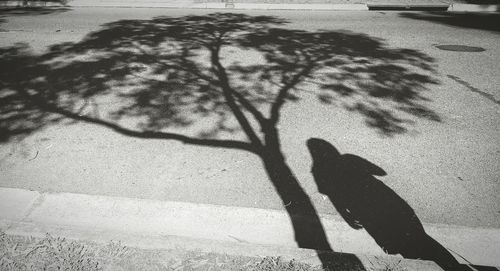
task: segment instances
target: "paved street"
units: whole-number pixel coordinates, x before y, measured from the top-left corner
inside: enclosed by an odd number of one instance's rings
[[[320,104],[308,85],[297,94],[300,100],[286,104],[282,111],[280,125],[281,143],[289,165],[320,213],[337,215],[329,201],[319,193],[311,173],[311,156],[305,143],[311,136],[327,140],[343,153],[355,154],[382,168],[387,174],[379,179],[409,203],[422,222],[486,228],[500,228],[500,189],[498,182],[500,175],[500,68],[500,32],[496,29],[481,29],[477,26],[455,26],[436,15],[392,12],[246,11],[246,14],[275,16],[290,21],[281,27],[311,31],[321,30],[336,31],[343,30],[365,35],[384,44],[384,48],[417,50],[429,57],[429,64],[436,70],[423,72],[434,81],[425,86],[426,106],[439,117],[439,121],[400,115],[409,122],[403,125],[407,131],[391,136],[383,135],[365,123],[365,118],[353,111],[342,109],[342,104]],[[47,126],[19,141],[11,140],[0,145],[0,186],[52,192],[63,192],[189,202],[270,209],[284,209],[282,204],[267,176],[259,157],[248,152],[184,144],[171,140],[140,139],[126,136],[96,125],[66,122]],[[78,42],[91,32],[101,30],[103,24],[119,20],[145,20],[158,16],[181,16],[214,12],[209,10],[78,8],[46,14],[0,14],[0,47],[7,47],[26,42],[37,53],[43,53],[48,46],[65,42]],[[482,47],[484,52],[457,52],[440,50],[434,45],[464,45]],[[244,64],[254,62],[253,52],[229,53],[224,60],[226,64],[236,59]],[[173,127],[171,131],[188,134],[194,132],[188,127]],[[237,131],[231,138],[245,138]],[[1,70],[10,68],[2,65]]]

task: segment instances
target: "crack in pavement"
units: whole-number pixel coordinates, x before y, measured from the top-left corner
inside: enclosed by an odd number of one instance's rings
[[[452,75],[447,75],[449,78],[464,86],[470,90],[471,91],[478,94],[491,101],[497,104],[498,105],[500,105],[500,100],[495,99],[495,97],[491,94],[483,91],[475,87],[474,87],[467,82],[456,76]]]

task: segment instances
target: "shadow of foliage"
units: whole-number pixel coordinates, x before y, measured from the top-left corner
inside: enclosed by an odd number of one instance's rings
[[[400,14],[401,17],[407,18],[426,21],[433,22],[456,27],[465,28],[484,30],[500,32],[500,24],[498,23],[500,20],[500,13],[462,13],[440,12],[411,13],[405,12]]]
[[[45,55],[32,55],[21,45],[2,49],[2,61],[12,67],[5,77],[17,80],[3,80],[3,93],[8,89],[34,89],[39,95],[41,89],[50,94],[50,102],[71,112],[81,112],[90,105],[89,100],[110,96],[122,106],[107,114],[114,120],[129,118],[142,119],[137,125],[142,129],[158,131],[173,126],[188,126],[210,119],[216,125],[199,132],[196,136],[209,137],[223,131],[231,132],[238,128],[228,124],[232,112],[228,108],[222,92],[220,79],[207,55],[214,52],[235,61],[227,61],[225,73],[233,88],[257,109],[272,107],[280,91],[286,88],[286,94],[280,102],[297,100],[301,88],[314,86],[319,101],[338,105],[364,116],[368,125],[387,135],[406,132],[406,125],[413,122],[409,116],[439,121],[439,116],[424,105],[427,100],[423,95],[429,85],[437,83],[428,73],[433,71],[431,58],[415,50],[387,48],[380,40],[366,35],[342,31],[322,31],[312,32],[269,27],[286,23],[281,19],[263,16],[256,17],[239,14],[216,13],[206,16],[189,16],[178,18],[159,17],[151,20],[126,20],[105,24],[103,29],[90,34],[82,42],[54,45]],[[16,122],[12,127],[3,129],[13,135],[32,130]],[[2,109],[6,115],[23,114],[21,110]],[[248,59],[244,62],[237,58],[246,55]],[[30,60],[33,66],[22,66]],[[31,118],[38,118],[34,112],[30,112]],[[37,126],[43,125],[41,121],[37,121]],[[405,117],[399,113],[410,115]]]
[[[54,121],[60,120],[61,118],[43,110],[36,104],[32,102],[15,89],[8,88],[11,84],[4,78],[9,78],[9,81],[19,81],[19,87],[26,85],[22,83],[26,78],[25,74],[37,74],[42,71],[39,68],[38,63],[34,63],[35,60],[31,54],[28,46],[24,44],[17,44],[7,49],[3,48],[0,49],[0,56],[2,68],[2,80],[0,80],[0,110],[1,114],[0,119],[0,142],[7,141],[13,136],[29,134],[48,125]]]

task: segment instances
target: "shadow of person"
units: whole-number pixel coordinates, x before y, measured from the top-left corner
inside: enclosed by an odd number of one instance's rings
[[[467,270],[466,266],[461,266],[451,254],[440,244],[426,233],[422,224],[411,207],[397,194],[374,176],[383,176],[387,174],[384,170],[363,158],[350,154],[340,154],[336,148],[325,140],[314,138],[307,140],[307,145],[313,159],[312,173],[320,193],[326,195],[346,222],[354,229],[365,229],[385,252],[391,254],[400,254],[405,258],[429,260],[436,262],[443,270]]]

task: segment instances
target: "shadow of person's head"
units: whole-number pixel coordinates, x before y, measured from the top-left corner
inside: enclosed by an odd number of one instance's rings
[[[356,176],[360,177],[379,176],[385,176],[386,172],[381,168],[367,160],[358,156],[350,154],[341,154],[337,148],[325,140],[317,138],[311,138],[307,140],[307,146],[310,152],[313,162],[313,172],[320,173],[324,175],[323,177],[330,176],[335,176],[336,178],[331,180],[335,182],[352,180]]]
[[[326,141],[322,139],[316,138],[311,138],[307,140],[307,146],[311,154],[313,161],[317,162],[321,162],[325,161],[333,162],[337,161],[341,157],[340,153],[333,145]]]

